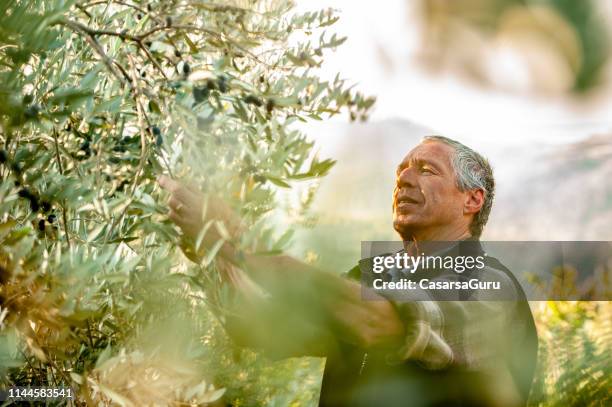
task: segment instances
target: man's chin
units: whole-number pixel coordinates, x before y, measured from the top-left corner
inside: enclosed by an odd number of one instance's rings
[[[412,235],[416,225],[413,219],[408,215],[399,215],[394,217],[393,222],[393,226],[396,231],[405,241],[407,237]]]

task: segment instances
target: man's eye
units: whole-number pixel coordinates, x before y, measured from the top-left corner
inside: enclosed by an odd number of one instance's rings
[[[426,167],[422,167],[421,170],[422,173],[426,173],[433,174],[433,172],[430,168]]]

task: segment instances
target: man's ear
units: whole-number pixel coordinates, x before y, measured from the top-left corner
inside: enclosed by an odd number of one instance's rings
[[[467,191],[464,203],[464,214],[474,214],[478,213],[481,209],[484,203],[484,192],[481,188]]]

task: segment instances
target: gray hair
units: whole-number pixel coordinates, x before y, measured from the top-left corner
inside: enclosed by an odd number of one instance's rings
[[[463,192],[468,190],[481,189],[484,193],[484,202],[482,207],[479,212],[475,215],[470,227],[470,233],[475,237],[480,237],[483,229],[488,220],[491,209],[493,204],[495,184],[492,169],[487,159],[477,152],[457,141],[443,136],[425,136],[422,141],[436,141],[441,142],[454,148],[454,155],[451,161],[457,184],[458,189]]]

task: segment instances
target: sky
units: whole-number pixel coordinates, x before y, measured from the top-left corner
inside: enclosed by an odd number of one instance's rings
[[[413,59],[419,42],[419,24],[415,14],[415,1],[387,0],[375,3],[362,1],[334,0],[300,0],[297,4],[299,10],[313,10],[332,7],[339,11],[340,19],[331,29],[349,38],[336,52],[327,55],[321,75],[331,78],[338,72],[365,93],[378,96],[371,121],[401,118],[431,128],[436,132],[469,142],[491,139],[492,133],[505,144],[520,144],[528,140],[548,144],[563,144],[598,133],[609,132],[612,127],[612,94],[607,94],[596,104],[581,105],[570,99],[529,96],[475,87],[450,74],[435,75],[424,71]],[[520,67],[510,59],[499,58],[495,69],[506,69],[510,75],[520,76]],[[328,133],[330,123],[312,126],[315,140],[318,133]],[[347,121],[343,115],[331,121]]]

